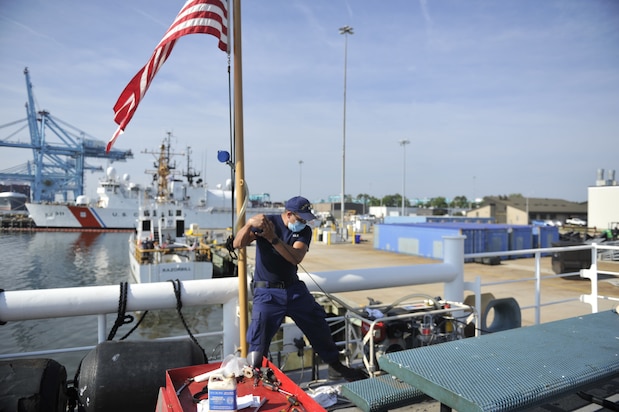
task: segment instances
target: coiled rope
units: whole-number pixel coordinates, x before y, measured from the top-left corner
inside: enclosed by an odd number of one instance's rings
[[[120,282],[120,293],[118,309],[117,313],[117,317],[113,326],[107,338],[108,341],[113,340],[116,334],[119,327],[125,324],[133,323],[134,317],[131,315],[127,315],[126,313],[128,293],[128,282]],[[144,319],[148,312],[149,311],[145,311],[141,316],[139,320],[132,329],[127,332],[120,340],[124,340],[134,332]]]
[[[113,339],[119,327],[125,324],[133,323],[134,317],[131,315],[127,315],[126,312],[127,302],[128,282],[120,282],[120,294],[116,319],[113,326],[108,335],[107,340],[109,341]]]
[[[182,312],[181,286],[181,283],[179,279],[169,280],[172,284],[174,289],[174,293],[176,298],[177,303],[176,308],[178,314],[187,332],[192,341],[198,346],[204,355],[205,363],[208,363],[208,357],[203,347],[199,343],[195,337],[190,330],[188,325]]]

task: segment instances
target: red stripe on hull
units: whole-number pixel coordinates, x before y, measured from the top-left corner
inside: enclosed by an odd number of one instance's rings
[[[68,206],[69,209],[74,216],[80,224],[82,228],[102,228],[100,223],[92,213],[89,208],[73,206]]]

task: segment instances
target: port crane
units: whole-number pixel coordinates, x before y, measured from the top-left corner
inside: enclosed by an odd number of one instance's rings
[[[53,116],[48,111],[42,110],[36,111],[29,71],[27,66],[24,70],[28,99],[26,105],[27,118],[0,125],[0,130],[9,127],[15,127],[25,122],[28,123],[6,137],[0,137],[0,147],[31,149],[33,153],[33,159],[25,164],[0,171],[0,180],[30,183],[31,201],[36,202],[53,202],[59,194],[66,202],[71,192],[74,199],[84,194],[84,174],[85,170],[96,171],[102,171],[102,166],[93,166],[86,163],[86,158],[101,158],[111,161],[124,161],[129,158],[133,158],[132,150],[113,149],[106,153],[106,143],[88,135],[84,132]],[[29,130],[30,138],[30,143],[16,141],[12,138],[27,126]],[[47,140],[48,133],[52,133],[59,139],[60,143],[51,142]]]

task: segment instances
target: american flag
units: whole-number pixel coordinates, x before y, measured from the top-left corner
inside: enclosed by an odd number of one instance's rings
[[[173,22],[157,46],[148,62],[133,78],[124,89],[114,107],[115,114],[114,119],[119,126],[107,145],[105,152],[109,152],[115,141],[124,130],[132,118],[140,102],[158,71],[171,53],[177,39],[187,34],[202,33],[214,35],[219,38],[218,48],[223,51],[228,52],[228,13],[227,0],[188,0],[182,8]]]

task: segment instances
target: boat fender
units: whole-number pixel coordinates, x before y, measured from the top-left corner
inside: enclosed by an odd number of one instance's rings
[[[493,333],[521,327],[521,310],[519,304],[512,296],[508,298],[492,299],[481,314],[481,334]]]
[[[53,359],[19,359],[0,361],[0,411],[41,412],[65,412],[67,408],[67,398],[66,394],[67,374],[65,367]]]
[[[84,412],[101,411],[127,412],[154,411],[156,406],[159,388],[165,386],[166,370],[182,367],[203,364],[207,362],[200,347],[188,339],[180,341],[108,341],[100,343],[83,358],[77,383],[80,403]]]

